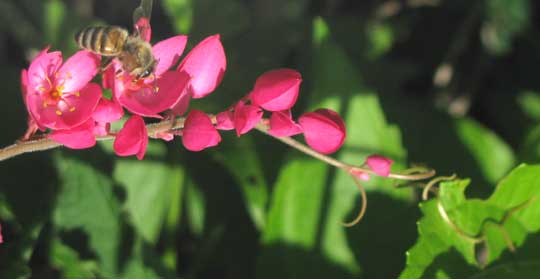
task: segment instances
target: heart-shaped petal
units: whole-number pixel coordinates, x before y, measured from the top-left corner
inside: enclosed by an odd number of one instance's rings
[[[297,71],[290,69],[277,69],[265,73],[258,78],[250,95],[253,104],[260,106],[264,109],[270,111],[282,111],[291,109],[295,103],[298,97],[300,85],[302,81],[301,75]]]
[[[272,135],[278,137],[287,137],[296,135],[302,133],[302,128],[299,124],[295,123],[292,117],[290,110],[288,111],[283,111],[273,112],[270,118],[269,122],[270,128],[268,132]]]
[[[221,140],[221,137],[219,133],[212,123],[211,119],[207,116],[204,112],[196,110],[192,110],[188,115],[185,121],[184,127],[182,135],[182,141],[185,148],[191,151],[200,151],[205,149],[211,147],[218,145]]]
[[[191,80],[189,89],[192,97],[195,98],[201,98],[213,92],[220,83],[226,69],[226,58],[224,50],[220,40],[220,35],[213,35],[205,39],[191,50],[180,64],[177,70],[181,72],[185,72],[191,76]]]
[[[320,109],[313,112],[306,113],[299,118],[299,122],[303,129],[306,142],[310,146],[315,150],[321,153],[326,154],[332,153],[338,150],[343,145],[346,135],[346,131],[344,123],[340,116],[334,111],[327,109]]]
[[[146,127],[143,118],[137,115],[132,115],[126,122],[121,130],[117,134],[113,144],[113,148],[115,152],[118,156],[126,156],[135,155],[139,160],[143,159],[145,154],[148,142],[148,136]]]

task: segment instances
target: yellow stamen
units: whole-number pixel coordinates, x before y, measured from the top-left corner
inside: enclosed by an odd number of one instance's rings
[[[76,92],[73,94],[77,97],[80,97],[80,92]]]
[[[63,113],[59,110],[56,110],[55,113],[59,116],[63,115],[61,114]]]
[[[71,107],[69,110],[71,112],[73,112],[77,109],[75,107]]]

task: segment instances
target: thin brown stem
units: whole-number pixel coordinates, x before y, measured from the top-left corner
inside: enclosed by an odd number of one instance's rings
[[[349,173],[356,172],[364,172],[372,175],[376,175],[376,173],[370,169],[359,166],[351,165],[331,157],[318,152],[290,137],[278,137],[271,135],[268,131],[269,128],[266,121],[261,121],[256,127],[256,129],[306,154],[335,167],[345,170]],[[431,177],[435,175],[435,170],[419,167],[415,167],[411,170],[407,170],[405,173],[390,173],[388,177],[401,180],[407,180],[411,181],[418,180],[423,180]]]
[[[364,188],[355,176],[351,174],[351,176],[361,194],[362,203],[361,208],[355,219],[349,222],[343,223],[342,222],[343,226],[347,227],[351,227],[359,223],[365,214],[367,207],[367,197],[366,192]]]
[[[0,161],[2,161],[26,153],[47,150],[62,146],[63,145],[45,137],[27,141],[20,141],[4,148],[0,150]],[[158,123],[150,124],[146,125],[149,137],[155,137],[159,133],[183,128],[185,118],[179,118],[177,119],[165,120]],[[112,131],[109,135],[96,137],[96,140],[100,141],[105,140],[113,140],[117,131]]]

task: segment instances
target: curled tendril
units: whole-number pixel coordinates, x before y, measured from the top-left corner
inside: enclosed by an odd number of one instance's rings
[[[363,186],[361,185],[359,180],[353,175],[351,175],[352,178],[361,194],[362,202],[362,206],[355,219],[349,222],[343,223],[341,224],[346,227],[351,227],[359,223],[365,214],[367,206],[367,197],[366,192]]]
[[[456,174],[451,175],[453,176],[445,176],[437,177],[431,180],[424,188],[422,194],[422,198],[424,201],[428,199],[428,194],[431,188],[436,184],[442,181],[448,181],[453,180],[457,177]]]
[[[468,234],[462,230],[455,224],[451,221],[445,209],[440,200],[437,201],[437,206],[439,213],[441,217],[444,221],[446,223],[457,233],[464,238],[474,243],[478,243],[483,241],[484,237],[482,236],[476,237]]]

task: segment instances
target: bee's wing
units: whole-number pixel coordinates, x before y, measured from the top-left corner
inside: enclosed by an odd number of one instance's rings
[[[152,8],[152,0],[141,0],[140,6],[135,9],[133,14],[134,30],[134,35],[140,36],[144,41],[150,41],[151,34],[150,19]]]

